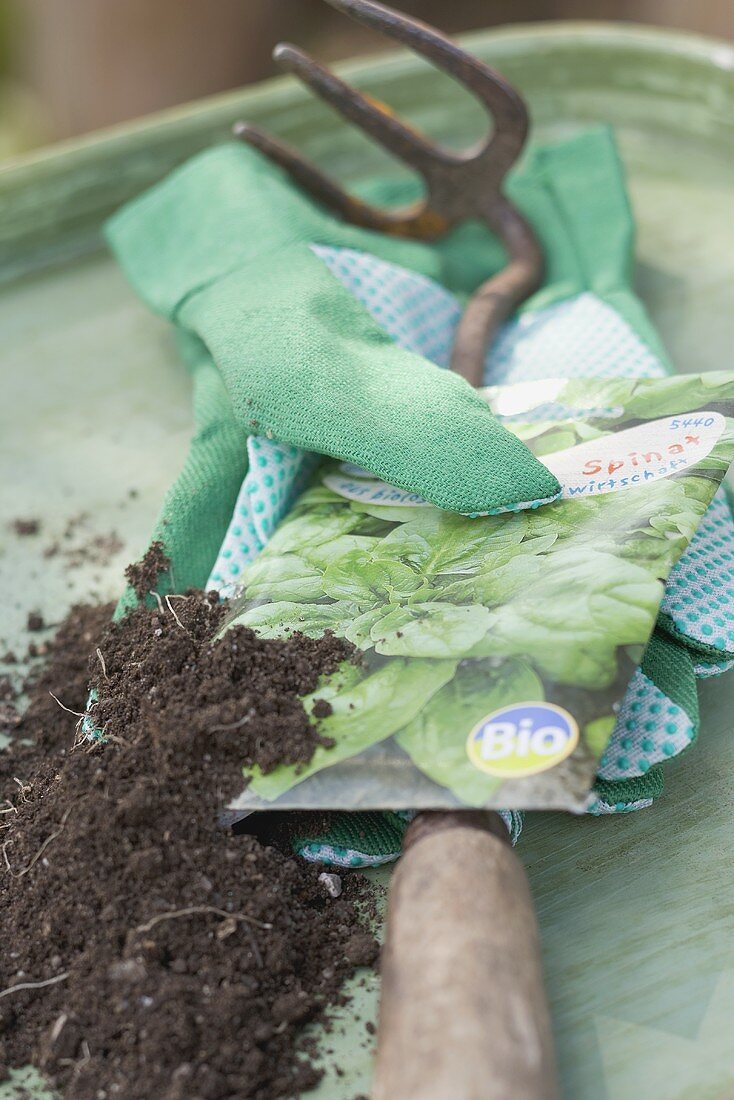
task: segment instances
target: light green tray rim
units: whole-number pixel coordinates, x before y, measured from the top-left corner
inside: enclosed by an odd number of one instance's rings
[[[99,248],[99,227],[112,211],[199,149],[230,136],[232,123],[243,116],[276,132],[326,164],[335,159],[328,142],[330,113],[292,78],[283,77],[202,100],[10,160],[0,170],[0,282]],[[521,86],[530,99],[533,117],[541,122],[554,97],[543,94],[579,89],[578,79],[602,89],[615,83],[634,99],[636,91],[676,105],[675,126],[700,130],[710,118],[712,100],[717,105],[716,141],[734,142],[734,48],[730,43],[682,32],[604,22],[570,22],[517,25],[465,35],[463,44],[512,78],[516,65],[522,69]],[[389,102],[393,91],[400,106],[417,94],[431,71],[424,62],[404,50],[370,56],[337,67],[342,74],[360,86],[376,86]],[[365,171],[364,148],[359,158],[339,156],[339,166],[346,178]],[[573,55],[573,66],[564,67],[564,58]],[[571,86],[571,67],[578,82]],[[540,84],[534,84],[534,67]]]

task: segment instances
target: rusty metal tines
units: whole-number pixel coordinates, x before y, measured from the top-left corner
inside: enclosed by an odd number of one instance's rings
[[[485,108],[493,124],[490,136],[475,148],[457,154],[441,148],[401,121],[379,100],[362,94],[292,44],[279,44],[273,58],[368,136],[421,175],[425,184],[425,198],[402,210],[383,210],[353,197],[292,148],[248,123],[237,123],[234,133],[285,169],[302,188],[349,223],[385,233],[422,239],[436,239],[466,219],[482,220],[503,242],[509,259],[506,267],[479,287],[467,305],[456,332],[450,366],[475,386],[481,385],[486,352],[500,325],[542,281],[543,253],[531,226],[503,193],[503,180],[523,149],[528,132],[528,112],[522,97],[502,76],[431,27],[373,0],[326,0],[334,8],[410,47],[467,88]]]

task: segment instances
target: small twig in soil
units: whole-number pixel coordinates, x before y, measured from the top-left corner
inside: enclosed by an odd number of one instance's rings
[[[61,708],[65,711],[82,719],[86,717],[85,712],[78,712],[70,708],[63,704],[53,692],[49,691],[49,694]]]
[[[18,813],[17,808],[8,800],[6,800],[8,807],[7,809],[0,809],[0,814]]]
[[[189,633],[186,629],[178,616],[172,606],[171,601],[171,597],[167,594],[165,598],[166,603],[171,614],[175,620],[178,625],[184,632]]]
[[[5,989],[0,992],[0,999],[21,990],[36,989],[41,988],[55,984],[65,980],[69,977],[69,972],[65,972],[52,978],[36,982],[28,982],[18,983]]]
[[[75,752],[84,745],[88,745],[85,751],[89,751],[89,744],[93,747],[97,744],[97,738],[86,729],[85,729],[85,720],[79,719],[76,725],[74,739],[70,751]],[[97,705],[95,701],[90,707],[90,712],[93,707]],[[90,717],[89,713],[85,718]]]
[[[61,835],[73,807],[68,807],[63,815],[58,829],[47,838],[24,869],[18,872],[14,872],[11,867],[8,858],[6,849],[13,840],[6,841],[2,848],[3,857],[8,871],[12,877],[17,879],[27,874],[41,857],[51,842]]]
[[[148,594],[154,597],[158,606],[159,612],[162,616],[166,614],[165,613],[160,595],[154,590],[150,590]]]
[[[74,752],[80,748],[84,744],[88,741],[89,735],[82,729],[82,724],[81,722],[76,725],[74,740],[71,747],[71,751]]]
[[[26,792],[31,789],[29,784],[25,784],[22,780],[17,777],[13,777],[13,781],[19,786],[20,790],[20,797],[22,802],[27,803],[29,800]]]
[[[226,724],[214,725],[210,727],[211,731],[230,731],[240,728],[251,720],[254,713],[254,708],[250,712],[236,722]]]
[[[59,1059],[59,1065],[74,1065],[72,1081],[76,1080],[80,1073],[91,1060],[91,1053],[88,1041],[85,1039],[81,1042],[82,1056],[79,1060],[69,1059]]]
[[[264,964],[263,959],[254,935],[250,927],[246,925],[246,930],[253,954],[255,958],[258,968],[262,969]]]
[[[135,932],[144,933],[149,931],[158,924],[165,921],[191,915],[204,914],[213,914],[226,919],[231,919],[253,925],[267,931],[273,927],[272,923],[261,922],[245,914],[228,912],[215,907],[203,905],[204,906],[194,906],[159,914],[144,924],[136,927]]]
[[[99,647],[96,649],[96,653],[101,665],[103,674],[105,680],[109,681],[109,677],[107,673],[106,664],[102,653]]]

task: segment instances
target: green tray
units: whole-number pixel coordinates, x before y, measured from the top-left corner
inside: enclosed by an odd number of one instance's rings
[[[101,248],[100,225],[109,212],[197,150],[227,136],[232,122],[243,115],[296,143],[344,180],[385,169],[385,158],[290,81],[278,81],[193,105],[23,159],[0,172],[0,355],[4,398],[0,412],[0,575],[6,639],[14,648],[25,649],[24,621],[29,608],[40,608],[51,623],[88,590],[112,599],[120,590],[122,566],[142,549],[164,491],[181,465],[190,429],[188,385],[165,326],[143,310]],[[665,800],[653,810],[605,821],[539,814],[529,819],[520,847],[537,901],[565,1098],[615,1100],[705,1100],[734,1095],[731,1021],[734,1016],[734,880],[729,871],[734,838],[734,678],[702,685],[702,743],[670,770]],[[731,216],[734,157],[734,50],[728,45],[671,33],[601,24],[563,24],[513,28],[467,38],[469,47],[502,70],[529,98],[537,135],[545,140],[601,120],[614,124],[626,163],[639,227],[638,285],[681,371],[726,367],[734,340],[734,221]],[[346,67],[351,80],[383,97],[431,133],[458,141],[479,134],[481,117],[458,88],[410,56],[393,54]],[[329,1072],[317,1098],[349,1098],[369,1088],[370,1055],[364,1023],[375,1011],[375,986],[364,990],[327,1042],[348,1072],[342,1079]],[[116,529],[125,545],[109,563],[65,573],[40,552],[75,512],[91,512],[89,533]],[[8,533],[7,519],[43,514],[44,538],[21,540]],[[19,1093],[0,1085],[1,1100]]]

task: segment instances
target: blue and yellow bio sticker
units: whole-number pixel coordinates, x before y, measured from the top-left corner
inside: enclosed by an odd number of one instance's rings
[[[498,709],[482,719],[472,730],[467,741],[467,754],[471,763],[478,769],[494,776],[503,778],[524,777],[552,768],[573,752],[579,740],[578,725],[572,715],[562,708],[550,703],[525,702]]]

